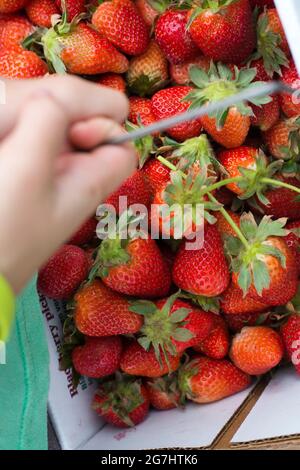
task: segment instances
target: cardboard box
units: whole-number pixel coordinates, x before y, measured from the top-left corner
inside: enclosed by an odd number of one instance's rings
[[[45,320],[51,360],[51,383],[49,399],[49,411],[62,448],[67,450],[76,449],[86,450],[91,449],[104,450],[131,449],[195,448],[218,449],[253,449],[257,448],[270,449],[300,449],[300,380],[291,368],[279,370],[269,382],[265,379],[244,392],[216,403],[207,405],[197,405],[190,402],[185,410],[174,410],[166,412],[152,411],[148,419],[136,428],[123,431],[104,424],[95,412],[91,410],[90,404],[97,385],[86,378],[81,380],[78,390],[73,389],[70,369],[64,373],[58,371],[59,349],[62,336],[62,323],[65,313],[64,305],[41,297],[41,307]],[[296,64],[300,72],[300,0],[274,0],[281,16]]]

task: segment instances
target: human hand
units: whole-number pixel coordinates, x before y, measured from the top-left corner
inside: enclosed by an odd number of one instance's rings
[[[118,92],[92,84],[74,77],[52,77],[40,80],[7,83],[7,104],[0,107],[0,136],[3,140],[0,145],[0,185],[2,192],[0,203],[0,218],[2,226],[0,234],[0,273],[6,277],[17,294],[33,274],[63,242],[67,240],[76,230],[95,210],[98,204],[117,188],[134,171],[137,161],[134,149],[131,145],[117,146],[98,146],[103,142],[113,136],[120,134],[123,130],[117,122],[122,122],[126,117],[128,110],[127,99]]]

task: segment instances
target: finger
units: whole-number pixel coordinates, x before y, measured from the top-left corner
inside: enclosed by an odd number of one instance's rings
[[[21,106],[33,92],[40,90],[48,91],[61,105],[69,115],[71,120],[75,122],[101,116],[107,117],[121,123],[125,120],[128,114],[129,106],[126,96],[122,93],[107,87],[102,87],[96,84],[74,76],[62,76],[55,75],[37,80],[23,80],[21,86],[19,81],[14,81],[7,84],[6,101],[6,105],[0,108],[0,116],[6,119],[1,122],[0,131],[0,139],[11,131],[14,126],[15,120],[18,115]]]
[[[11,163],[16,164],[15,160],[10,156],[18,156],[17,163],[19,168],[23,171],[26,169],[31,172],[43,171],[46,175],[53,166],[53,160],[61,151],[65,144],[69,120],[68,116],[56,101],[55,101],[46,93],[38,92],[30,97],[24,106],[20,114],[16,128],[4,142],[1,148],[2,152],[7,155],[7,157]]]
[[[114,121],[110,119],[104,118],[94,118],[84,122],[77,123],[71,128],[69,137],[72,144],[78,148],[85,150],[91,149],[112,138],[126,132],[121,126]]]
[[[95,151],[91,154],[70,155],[65,157],[66,161],[64,171],[60,176],[57,187],[57,223],[70,234],[77,226],[96,210],[97,206],[103,201],[127,179],[135,170],[137,163],[137,158],[135,152],[131,146],[103,146]]]

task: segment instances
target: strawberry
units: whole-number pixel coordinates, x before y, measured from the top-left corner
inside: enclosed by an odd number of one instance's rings
[[[300,218],[300,201],[296,199],[296,193],[290,189],[282,188],[281,187],[277,188],[269,188],[264,194],[265,198],[267,199],[268,203],[264,204],[261,201],[257,200],[258,205],[262,210],[264,214],[273,216],[274,218],[286,217],[292,220],[296,220]],[[295,187],[300,188],[300,182],[296,177],[285,178],[278,174],[275,178],[285,183],[290,184]]]
[[[242,289],[244,294],[249,293],[249,295],[255,299],[272,306],[282,305],[290,301],[294,296],[297,291],[297,266],[293,254],[286,244],[283,238],[287,233],[284,227],[286,223],[286,219],[272,220],[270,216],[265,216],[258,226],[251,213],[241,215],[240,224],[240,230],[243,237],[243,241],[234,237],[227,241],[227,249],[232,257],[233,279],[234,284]],[[284,284],[285,288],[281,289]]]
[[[222,317],[218,315],[214,315],[214,325],[212,330],[206,339],[205,339],[192,349],[198,352],[204,354],[204,355],[213,359],[222,359],[226,357],[228,353],[230,344],[229,334],[227,326],[225,322]]]
[[[188,61],[178,64],[170,64],[170,75],[173,82],[178,85],[190,85],[190,80],[189,72],[191,66],[194,65],[208,72],[210,65],[210,59],[204,56],[200,55]]]
[[[185,99],[191,101],[191,108],[196,107],[224,99],[239,92],[245,88],[256,86],[258,82],[252,83],[256,75],[256,69],[239,69],[235,67],[234,73],[226,66],[220,63],[217,66],[212,63],[207,74],[204,70],[193,66],[190,69],[190,74],[191,80],[197,88],[191,91]],[[207,133],[211,135],[216,142],[227,148],[233,148],[241,146],[244,142],[248,134],[250,127],[250,117],[253,113],[251,106],[241,103],[234,106],[201,118],[202,124]],[[271,97],[265,97],[251,101],[255,105],[266,104],[271,101]]]
[[[298,374],[300,374],[300,317],[298,313],[295,313],[290,315],[285,323],[281,327],[280,331],[289,360],[292,362]]]
[[[111,235],[115,237],[106,239],[102,242],[99,248],[94,270],[107,286],[116,291],[124,294],[144,298],[153,298],[168,295],[171,283],[171,278],[169,270],[163,259],[156,242],[147,234],[143,234],[144,238],[136,238],[135,233],[127,234],[127,239],[120,238],[119,232],[127,223],[130,229],[131,219],[127,220],[129,214],[124,212],[120,218],[117,227],[117,232]]]
[[[251,313],[233,314],[235,315],[230,314],[228,315],[224,314],[224,319],[230,330],[234,332],[239,332],[243,328],[246,326],[253,326],[258,324],[260,319],[263,315],[265,315],[258,312],[256,313]]]
[[[285,240],[289,248],[294,251],[295,256],[298,268],[299,276],[300,274],[300,219],[295,221],[290,222],[286,225],[286,229],[290,231],[290,232],[285,238]]]
[[[21,9],[25,7],[26,3],[28,3],[28,0],[0,0],[0,14],[5,14],[14,13]]]
[[[171,9],[162,14],[156,23],[155,30],[155,39],[158,44],[169,61],[173,64],[182,63],[195,58],[200,53],[193,41],[190,34],[187,30],[188,11],[182,10],[180,11]]]
[[[27,51],[21,48],[16,48],[4,47],[0,49],[0,76],[4,78],[15,79],[28,79],[42,77],[48,73],[48,68],[46,64],[43,60],[38,57],[38,55],[31,51]]]
[[[281,107],[283,111],[287,117],[295,117],[300,115],[300,111],[299,94],[295,96],[289,95],[291,94],[281,93],[280,96],[280,101]],[[282,77],[282,81],[288,86],[292,88],[296,91],[300,89],[300,78],[294,62],[291,59],[286,68],[283,69]]]
[[[252,105],[252,108],[254,115],[251,119],[251,124],[254,126],[259,127],[261,131],[266,131],[273,127],[276,124],[280,117],[280,109],[279,100],[278,96],[274,95],[273,94],[271,102],[261,106]]]
[[[95,338],[86,337],[84,346],[77,346],[72,353],[72,359],[73,365],[77,373],[78,373],[82,376],[93,378],[102,378],[113,374],[118,370],[121,357],[122,347],[121,338],[117,337]]]
[[[221,212],[216,211],[214,215],[217,220],[216,225],[220,234],[223,237],[227,235],[236,236],[236,234],[234,230],[225,218]],[[240,219],[239,215],[230,210],[227,210],[227,212],[236,224],[239,227]]]
[[[257,25],[257,52],[251,58],[257,60],[262,59],[265,70],[270,78],[276,73],[281,75],[283,66],[288,66],[288,58],[290,55],[289,48],[281,22],[278,14],[275,8],[270,9],[265,9],[258,18]]]
[[[81,248],[71,245],[64,245],[57,251],[39,271],[38,280],[38,289],[40,293],[50,298],[57,299],[69,299],[76,290],[86,279],[88,272],[88,263],[86,254]]]
[[[109,73],[102,75],[97,81],[98,84],[104,86],[114,89],[121,92],[125,93],[126,89],[126,83],[124,79],[121,75],[114,73]]]
[[[14,48],[18,49],[24,39],[34,32],[34,27],[26,17],[19,15],[10,15],[5,18],[0,19],[0,44],[6,48]]]
[[[168,78],[168,63],[162,52],[156,42],[152,40],[144,53],[132,59],[129,64],[129,68],[127,74],[127,82],[129,87],[132,92],[141,96],[151,95],[165,84]]]
[[[193,89],[191,87],[183,86],[175,86],[173,87],[163,89],[154,94],[151,100],[153,113],[156,119],[159,120],[173,116],[187,111],[191,103],[184,100]],[[180,142],[199,135],[202,127],[201,121],[200,119],[196,119],[190,122],[180,124],[172,128],[168,129],[167,133],[171,137]]]
[[[251,327],[245,327],[233,338],[230,353],[230,357],[234,364],[241,370],[250,375],[261,375],[266,373],[278,365],[283,357],[284,350],[282,341],[280,336],[274,329],[264,326],[253,326]]]
[[[149,35],[148,28],[132,0],[112,0],[110,1],[105,1],[99,5],[92,18],[92,24],[115,46],[123,52],[129,55],[139,55],[145,52],[149,43]]]
[[[240,370],[227,360],[216,360],[204,357],[196,357],[184,366],[182,368],[179,373],[179,387],[183,398],[187,398],[197,403],[209,403],[220,400],[246,389],[251,383],[251,377]]]
[[[179,368],[180,362],[180,356],[178,355],[174,356],[169,353],[166,354],[166,357],[163,355],[160,361],[157,358],[154,348],[152,347],[147,351],[136,341],[132,341],[124,350],[122,355],[120,367],[123,372],[130,375],[134,375],[151,378],[158,378],[175,371]]]
[[[128,118],[131,123],[138,125],[139,123],[144,126],[153,124],[157,120],[153,112],[152,107],[151,101],[150,99],[133,96],[129,98],[130,108],[129,116]]]
[[[265,68],[263,59],[261,58],[259,59],[252,59],[249,63],[249,67],[251,68],[255,68],[256,70],[255,82],[256,81],[262,81],[266,82],[270,80],[270,77],[267,72]]]
[[[108,288],[100,280],[94,280],[89,284],[82,287],[76,294],[74,299],[75,303],[74,314],[75,323],[78,330],[82,333],[88,336],[98,337],[131,334],[139,332],[143,324],[143,318],[139,315],[135,314],[130,311],[130,303],[126,298]]]
[[[94,398],[93,408],[107,423],[120,428],[132,427],[140,423],[145,420],[149,412],[150,403],[147,391],[139,379],[118,375],[115,380],[111,380],[101,384]]]
[[[55,0],[56,5],[58,9],[62,12],[63,12],[63,8],[64,6],[63,2],[65,2],[65,6],[67,15],[67,21],[71,21],[76,17],[82,13],[86,12],[86,0]]]
[[[159,6],[159,4],[163,5],[163,1],[157,0],[159,1],[151,2],[148,0],[136,0],[136,7],[138,10],[141,16],[148,27],[152,27],[154,24],[156,20],[159,15],[159,11],[152,6],[152,4],[155,6]]]
[[[285,167],[287,167],[286,172],[289,173],[296,173],[300,170],[297,169],[297,163],[299,159],[300,131],[300,117],[293,117],[295,118],[281,119],[270,129],[263,133],[263,137],[269,151],[273,157],[286,161]]]
[[[122,211],[135,204],[141,204],[147,207],[150,205],[151,189],[146,179],[141,171],[137,171],[123,183],[120,188],[107,198],[105,204],[110,204],[114,207],[119,215]],[[119,207],[120,201],[119,197],[127,197],[127,207],[123,208]]]
[[[52,15],[60,15],[60,11],[55,2],[55,0],[30,0],[26,6],[26,13],[31,23],[40,27],[47,28],[51,28],[52,24]]]
[[[230,278],[228,265],[225,258],[222,241],[217,228],[213,225],[205,224],[204,241],[202,248],[195,250],[191,250],[187,249],[187,242],[183,241],[176,255],[172,273],[174,283],[180,288],[198,296],[213,297],[217,296],[224,292],[228,286]]]
[[[232,321],[235,321],[235,316],[240,317],[240,315],[245,315],[248,319],[247,315],[251,314],[252,315],[263,312],[268,309],[269,305],[265,304],[261,301],[253,298],[248,294],[244,296],[242,291],[239,287],[232,283],[231,283],[227,290],[222,294],[220,304],[222,312],[227,315],[227,317],[234,317]]]
[[[248,0],[239,0],[225,1],[219,0],[212,3],[209,1],[201,2],[201,6],[192,8],[189,15],[189,30],[193,39],[204,55],[216,61],[221,61],[225,63],[233,63],[238,64],[246,60],[255,47],[255,32],[251,9]]]
[[[150,159],[145,165],[142,170],[141,170],[151,187],[152,193],[153,194],[158,191],[170,181],[170,170],[164,165],[156,159]]]
[[[177,375],[172,374],[159,378],[146,380],[144,384],[147,390],[150,402],[153,408],[160,410],[168,410],[173,409],[179,407],[180,403],[180,395],[177,380]]]
[[[118,52],[110,42],[98,32],[83,22],[67,24],[61,23],[52,28],[43,36],[42,41],[44,48],[44,53],[46,58],[50,62],[57,73],[65,73],[67,70],[69,73],[91,75],[109,72],[122,73],[126,72],[128,68],[128,61],[125,56]]]
[[[132,303],[131,311],[144,316],[144,324],[141,330],[141,336],[138,340],[139,344],[147,351],[153,346],[157,359],[160,361],[169,354],[176,356],[182,354],[185,350],[202,342],[210,333],[214,324],[214,318],[212,314],[193,307],[187,302],[178,299],[178,294],[175,294],[167,299],[160,300],[155,303],[144,301],[137,301]]]
[[[85,245],[89,243],[95,236],[96,232],[97,222],[95,218],[94,217],[89,219],[78,229],[78,230],[72,237],[69,241],[68,244],[81,246],[81,245]]]
[[[225,187],[220,187],[215,193],[215,197],[219,203],[225,206],[232,206],[232,204],[234,200],[234,194],[229,190]],[[218,217],[216,217],[217,219],[218,221]]]

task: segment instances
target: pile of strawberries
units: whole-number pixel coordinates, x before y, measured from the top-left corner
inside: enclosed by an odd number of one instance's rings
[[[300,266],[300,103],[291,96],[283,93],[277,96],[265,96],[171,128],[164,135],[153,135],[135,142],[141,166],[106,202],[114,206],[119,216],[119,224],[124,222],[124,214],[119,206],[119,196],[127,196],[129,205],[142,204],[152,210],[151,217],[159,227],[161,239],[139,238],[133,233],[126,239],[108,238],[101,242],[95,235],[97,219],[88,220],[67,244],[62,247],[39,272],[38,290],[49,298],[67,300],[67,316],[61,366],[75,368],[73,373],[99,379],[99,389],[94,400],[94,408],[107,422],[122,427],[137,425],[147,417],[150,405],[160,411],[182,406],[189,400],[199,403],[209,403],[237,393],[250,385],[253,376],[265,374],[283,363],[291,362],[300,375],[300,296],[298,291]],[[0,76],[11,78],[31,78],[53,73],[72,73],[128,94],[130,102],[129,120],[125,125],[128,131],[183,112],[190,108],[220,100],[278,77],[297,91],[300,82],[279,17],[272,0],[62,0],[0,0]],[[174,212],[165,219],[160,206],[203,204],[205,239],[202,247],[189,251],[186,233],[200,229],[195,217],[180,240],[176,239]],[[171,240],[164,239],[166,223],[171,226]]]

